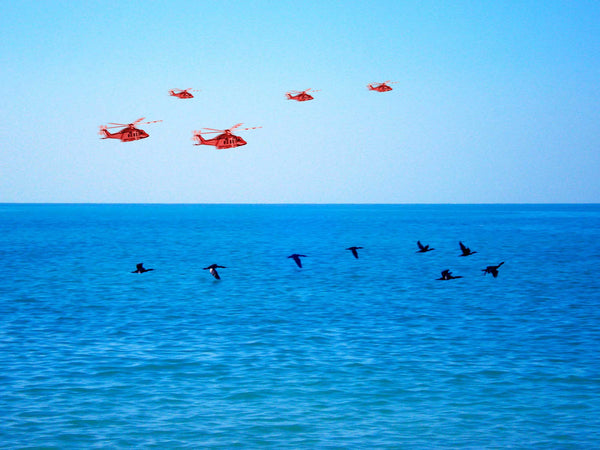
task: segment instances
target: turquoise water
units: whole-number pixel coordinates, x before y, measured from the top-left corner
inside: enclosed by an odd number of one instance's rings
[[[600,440],[600,276],[600,205],[0,205],[0,367],[0,448],[257,448],[598,448]],[[225,266],[218,281],[202,268],[214,263]],[[425,254],[416,253],[417,239],[437,249]],[[503,262],[496,279],[480,270]],[[463,279],[436,281],[445,268]],[[460,258],[459,240],[478,253]],[[301,270],[286,256],[305,253]],[[132,275],[138,262],[155,271]],[[345,248],[362,245],[358,260]]]

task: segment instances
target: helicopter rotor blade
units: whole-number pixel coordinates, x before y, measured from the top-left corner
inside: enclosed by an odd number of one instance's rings
[[[143,124],[148,124],[162,122],[162,120],[154,120],[156,121],[151,121],[140,123]],[[134,124],[138,124],[138,121],[137,121],[135,122],[134,123]]]
[[[132,125],[135,125],[139,123],[145,119],[145,117],[141,117],[143,118],[140,118],[133,122]]]
[[[204,128],[204,130],[208,130],[212,132],[218,132],[222,133],[226,131],[224,130],[220,130],[209,128]]]
[[[257,127],[241,128],[240,131],[250,130],[262,128],[262,126],[257,126]]]
[[[239,123],[235,125],[230,128],[229,127],[229,131],[236,129],[242,125],[243,125],[243,123]]]

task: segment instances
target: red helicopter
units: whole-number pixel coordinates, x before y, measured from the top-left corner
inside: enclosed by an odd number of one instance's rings
[[[183,99],[195,98],[194,97],[190,92],[197,92],[199,91],[191,88],[187,88],[189,89],[181,90],[179,89],[169,90],[169,95]]]
[[[229,129],[223,130],[219,130],[208,128],[204,128],[205,131],[199,130],[193,132],[193,140],[197,141],[196,145],[210,145],[214,146],[218,149],[227,149],[242,146],[248,144],[245,140],[238,136],[234,135],[231,131],[240,127],[243,123],[238,123]],[[219,135],[210,139],[204,139],[201,133],[208,134],[219,133]],[[240,131],[262,128],[263,127],[251,127],[249,128],[241,128]]]
[[[382,83],[372,83],[367,85],[368,89],[374,91],[381,92],[385,92],[393,90],[391,89],[393,88],[388,85],[390,84],[394,84],[398,82],[392,82],[388,80]]]
[[[130,124],[122,124],[108,123],[112,126],[100,126],[100,130],[99,134],[105,139],[110,138],[115,139],[119,139],[123,142],[128,142],[143,139],[149,137],[149,134],[142,130],[135,127],[138,124],[147,124],[159,122],[163,120],[159,120],[147,122],[141,122],[145,118],[141,118]],[[120,128],[122,127],[126,127],[116,133],[111,133],[107,130],[110,128]]]
[[[302,102],[305,101],[312,100],[315,98],[314,97],[306,92],[311,91],[311,88],[308,89],[303,91],[291,91],[286,93],[287,100],[288,99],[294,100]],[[312,92],[318,92],[318,90],[312,90]]]

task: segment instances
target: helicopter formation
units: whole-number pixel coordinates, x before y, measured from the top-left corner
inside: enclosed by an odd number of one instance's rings
[[[244,124],[238,123],[230,128],[222,130],[207,128],[194,131],[192,139],[196,141],[195,145],[206,145],[213,146],[217,149],[228,149],[247,145],[247,142],[242,138],[232,133],[232,130],[246,131],[261,128],[260,126],[244,128],[238,128]],[[100,129],[99,133],[103,139],[118,139],[124,142],[130,142],[148,138],[149,134],[141,128],[135,126],[161,122],[161,120],[142,122],[145,118],[143,117],[131,123],[127,124],[110,123],[99,127]],[[295,100],[299,102],[314,100],[314,97],[307,92],[311,91],[313,93],[320,91],[310,88],[303,91],[290,91],[285,94],[288,100]],[[168,91],[169,95],[181,99],[190,99],[195,97],[190,93],[199,91],[188,87],[187,89],[172,89]],[[381,83],[371,83],[366,86],[370,91],[385,92],[393,90],[389,85],[397,82],[386,81]],[[215,138],[205,139],[203,135],[219,133]],[[119,131],[112,133],[107,130],[114,128],[122,128]]]

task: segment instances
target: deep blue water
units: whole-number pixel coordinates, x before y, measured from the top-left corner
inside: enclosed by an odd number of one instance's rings
[[[596,448],[600,447],[600,205],[0,205],[0,447],[5,448],[233,448]],[[202,268],[214,263],[225,266],[218,281]],[[478,253],[459,258],[459,239]],[[432,253],[417,254],[417,239],[436,248]],[[301,270],[287,256],[293,253],[307,254]],[[445,268],[464,279],[436,281]],[[503,262],[496,279],[480,269]],[[155,271],[132,275],[138,262]],[[364,247],[356,260],[346,248],[355,245]]]

